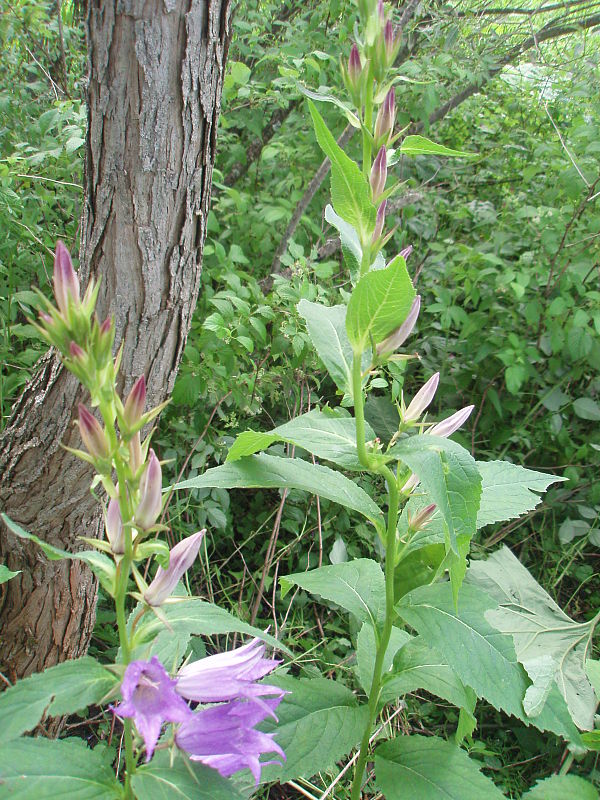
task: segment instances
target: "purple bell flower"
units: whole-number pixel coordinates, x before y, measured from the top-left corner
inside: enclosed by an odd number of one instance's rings
[[[276,753],[285,760],[285,755],[282,749],[273,739],[273,735],[258,731],[253,728],[268,716],[276,717],[274,711],[282,698],[275,698],[258,705],[253,702],[233,701],[196,712],[183,723],[176,732],[175,741],[177,746],[188,753],[191,760],[199,761],[219,771],[222,776],[227,777],[244,768],[250,769],[258,785],[262,766],[281,761],[272,761],[260,762],[260,756],[264,753]]]
[[[144,599],[150,606],[160,606],[171,594],[179,581],[196,559],[202,539],[207,529],[202,530],[182,540],[170,550],[169,567],[165,570],[159,566],[154,579],[144,594]]]
[[[112,710],[119,716],[133,719],[137,730],[144,741],[146,752],[146,763],[151,759],[164,722],[183,722],[191,717],[193,713],[186,703],[175,691],[175,681],[171,679],[158,659],[154,657],[149,661],[133,661],[127,667],[121,689],[123,701]]]

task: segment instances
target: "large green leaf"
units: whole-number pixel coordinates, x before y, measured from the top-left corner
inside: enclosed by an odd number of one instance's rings
[[[481,774],[479,765],[457,746],[437,737],[413,735],[397,738],[379,745],[375,751],[375,771],[377,784],[387,800],[469,800],[503,800],[504,796],[491,780]]]
[[[376,216],[376,210],[371,200],[371,194],[369,184],[357,165],[338,145],[313,103],[308,99],[309,110],[311,114],[317,140],[322,150],[331,162],[331,193],[333,206],[337,214],[353,226],[357,231],[362,241],[367,241],[374,229]]]
[[[150,653],[157,655],[157,647],[154,637],[159,634],[159,647],[161,637],[182,637],[196,635],[206,636],[236,632],[259,638],[276,648],[288,652],[286,647],[269,634],[254,627],[232,615],[225,609],[196,597],[190,597],[164,603],[161,607],[161,614],[165,617],[170,628],[166,628],[164,623],[151,613],[147,614],[137,626],[135,633],[135,647],[140,647],[147,642],[152,642]],[[136,657],[141,657],[141,653],[137,652]]]
[[[347,309],[345,305],[340,305],[329,307],[302,299],[297,306],[298,312],[305,320],[310,338],[331,377],[340,391],[352,397],[352,369],[353,351],[347,336],[345,323]]]
[[[331,205],[326,205],[324,217],[339,233],[342,252],[347,267],[350,273],[351,280],[354,286],[359,277],[363,251],[356,230],[336,213]],[[385,267],[385,262],[383,252],[379,251],[376,257],[375,262],[371,265],[371,269],[380,269]]]
[[[76,660],[64,662],[41,672],[20,680],[0,695],[0,743],[15,739],[25,732],[34,729],[44,715],[51,716],[59,716],[77,712],[92,704],[99,704],[118,684],[117,677],[91,657],[87,656]]]
[[[14,800],[56,800],[64,798],[71,800],[113,800],[124,796],[122,787],[116,781],[106,749],[101,745],[91,751],[81,739],[58,740],[23,738],[3,744],[0,750],[0,798],[10,798]]]
[[[298,489],[316,494],[359,512],[377,525],[381,524],[382,512],[365,491],[345,476],[326,467],[298,459],[289,459],[263,454],[246,457],[232,463],[227,463],[210,469],[200,476],[176,484],[172,489],[207,488],[283,488]]]
[[[407,271],[403,256],[398,256],[384,269],[370,271],[361,278],[353,290],[348,306],[346,317],[346,329],[349,341],[354,352],[362,354],[372,341],[377,344],[383,340],[404,322],[410,310],[416,294]]]
[[[362,622],[367,622],[377,628],[385,619],[385,583],[383,573],[379,564],[372,560],[363,558],[286,576],[280,578],[283,597],[289,591],[292,585],[296,585],[327,600],[331,601],[351,612]]]
[[[437,696],[460,708],[469,708],[471,704],[470,694],[451,667],[446,663],[440,652],[428,647],[421,637],[415,637],[402,647],[395,656],[391,670],[386,674],[382,688],[381,701],[388,702],[408,693],[421,689]]]
[[[539,494],[546,491],[549,485],[566,479],[559,477],[527,469],[518,465],[504,461],[478,462],[477,466],[482,478],[482,490],[481,501],[477,517],[477,527],[479,528],[492,523],[516,518],[534,509],[541,501]]]
[[[370,691],[375,663],[377,645],[374,628],[370,623],[364,623],[358,635],[356,651],[357,663],[357,676],[366,694]],[[386,649],[382,666],[382,672],[384,676],[391,670],[394,658],[399,649],[406,645],[412,638],[408,633],[394,626],[391,631],[390,640]]]
[[[567,704],[572,717],[580,729],[592,730],[597,700],[585,670],[586,657],[591,648],[591,639],[598,617],[584,623],[577,623],[567,616],[507,547],[503,547],[484,561],[473,561],[468,573],[468,583],[482,589],[500,605],[486,612],[486,620],[498,630],[512,636],[518,660],[525,668],[533,684],[527,691],[524,701],[525,708],[530,716],[535,716],[541,712],[552,685],[556,683]]]
[[[178,750],[172,764],[171,753],[167,751],[160,751],[155,754],[151,762],[138,768],[132,779],[132,784],[136,797],[140,800],[242,800],[242,796],[235,788],[232,783],[221,776],[217,771],[199,763],[186,760]]]
[[[32,541],[39,546],[49,560],[61,560],[66,559],[83,561],[87,564],[109,594],[114,595],[116,574],[114,561],[106,555],[95,550],[74,552],[68,552],[58,548],[44,541],[24,529],[8,517],[3,512],[0,516],[9,529],[20,538]]]
[[[474,460],[468,452],[454,441],[426,434],[406,438],[395,445],[389,453],[406,464],[419,478],[432,501],[437,505],[445,524],[452,550],[458,554],[457,537],[463,535],[470,539],[476,531],[477,514],[481,495],[481,478]]]
[[[479,697],[484,698],[497,708],[515,716],[527,724],[533,724],[541,730],[551,731],[569,740],[580,743],[580,738],[564,700],[555,685],[550,692],[545,706],[537,717],[529,718],[523,709],[523,701],[530,682],[524,669],[518,661],[512,639],[509,635],[499,633],[485,617],[488,611],[497,609],[498,603],[481,589],[468,583],[464,584],[460,593],[458,611],[455,606],[451,588],[447,582],[419,588],[405,595],[396,607],[400,616],[419,633],[429,646],[439,651],[464,684],[471,687]]]
[[[266,433],[257,433],[250,430],[239,435],[230,449],[227,458],[227,462],[238,460],[243,457],[253,454],[277,441],[283,441],[304,449],[322,459],[331,461],[346,469],[363,470],[358,458],[356,443],[356,424],[354,418],[336,411],[314,409]],[[373,440],[375,435],[370,426],[366,425],[366,441]]]
[[[420,135],[410,135],[405,137],[402,143],[398,149],[399,152],[405,155],[415,156],[420,155],[436,155],[450,157],[473,157],[477,155],[476,153],[457,151],[431,141]]]
[[[321,678],[311,679],[298,679],[286,676],[268,679],[270,684],[275,683],[288,692],[277,710],[278,722],[268,721],[260,725],[265,731],[274,732],[276,740],[286,754],[286,760],[282,766],[268,766],[263,769],[262,780],[266,781],[277,780],[281,782],[300,776],[309,777],[333,765],[344,756],[359,742],[368,718],[367,705],[359,705],[353,693],[339,682]]]
[[[599,797],[598,792],[592,785],[582,778],[571,775],[554,775],[546,779],[537,782],[535,786],[523,795],[523,800],[564,800],[567,798],[574,800],[598,800]]]
[[[0,564],[0,584],[4,583],[15,577],[20,573],[20,570],[16,571],[12,571],[2,564]]]

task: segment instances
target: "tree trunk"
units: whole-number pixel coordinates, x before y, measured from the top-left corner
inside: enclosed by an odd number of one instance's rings
[[[230,0],[121,0],[91,0],[88,13],[88,137],[80,257],[83,285],[91,274],[102,278],[98,308],[101,318],[110,312],[116,320],[116,343],[124,342],[121,374],[124,393],[141,373],[147,377],[149,406],[157,404],[171,392],[191,322],[199,286],[224,70],[230,35]],[[0,438],[0,507],[13,519],[43,539],[68,550],[82,549],[78,536],[99,536],[102,531],[98,505],[89,492],[91,469],[59,445],[81,446],[72,414],[80,393],[77,383],[50,353],[14,408],[11,422]],[[78,561],[49,562],[37,547],[28,547],[3,528],[0,544],[0,560],[22,573],[4,585],[0,615],[0,670],[11,681],[86,652],[95,619],[96,586],[91,572]]]

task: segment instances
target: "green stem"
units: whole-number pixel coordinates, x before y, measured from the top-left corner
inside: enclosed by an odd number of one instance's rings
[[[385,478],[388,491],[388,506],[386,540],[385,579],[386,603],[384,624],[378,642],[368,704],[368,721],[364,731],[355,768],[351,792],[351,800],[360,800],[362,778],[368,757],[370,736],[377,713],[380,694],[384,658],[389,644],[394,618],[394,581],[397,521],[399,508],[399,491],[396,477],[390,468],[385,465],[379,465],[373,469],[365,444],[364,401],[362,390],[361,357],[355,354],[353,361],[353,385],[358,454],[360,462],[368,469],[370,468]]]

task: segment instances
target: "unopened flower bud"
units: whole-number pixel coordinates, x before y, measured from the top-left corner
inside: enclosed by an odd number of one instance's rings
[[[413,517],[409,514],[408,523],[409,527],[412,532],[416,532],[423,529],[427,525],[436,509],[436,504],[431,504],[422,509]]]
[[[129,465],[133,473],[136,474],[138,470],[142,465],[143,457],[141,445],[140,434],[138,430],[130,440],[128,444],[129,452]]]
[[[379,206],[377,211],[376,220],[375,226],[372,238],[373,245],[381,236],[383,232],[385,221],[385,215],[387,200],[384,200]]]
[[[118,499],[111,499],[108,505],[105,521],[105,526],[106,534],[112,550],[113,554],[123,554],[125,550],[124,542],[123,527]]]
[[[171,549],[168,569],[164,570],[159,566],[155,577],[144,595],[144,599],[149,606],[160,606],[170,596],[180,579],[196,559],[202,538],[206,531],[204,529],[184,539]]]
[[[71,341],[69,345],[69,354],[71,358],[81,360],[85,359],[85,351],[75,342]]]
[[[86,448],[91,455],[97,458],[108,458],[110,454],[109,444],[105,433],[100,424],[93,415],[83,404],[79,404],[78,408],[79,416],[79,426],[81,437]]]
[[[350,53],[347,70],[350,82],[355,89],[359,89],[362,71],[362,66],[359,51],[357,45],[353,43]]]
[[[397,348],[401,346],[411,333],[416,323],[419,314],[421,298],[418,294],[414,300],[407,317],[403,323],[389,336],[377,346],[377,354],[380,355],[394,352]]]
[[[389,138],[393,131],[395,120],[395,91],[393,87],[387,92],[383,103],[379,109],[376,120],[374,135],[376,141],[379,142],[384,139],[383,144],[387,144]]]
[[[69,301],[75,304],[80,304],[80,292],[79,281],[73,268],[70,255],[64,244],[58,240],[56,247],[54,265],[54,273],[53,277],[54,289],[54,293],[58,308],[65,317],[68,315]]]
[[[413,245],[409,245],[401,250],[399,255],[403,257],[406,260],[411,254],[413,250]]]
[[[433,435],[445,438],[449,436],[461,427],[466,421],[474,409],[474,404],[461,409],[446,419],[433,426],[428,432],[429,435]]]
[[[389,68],[393,63],[399,51],[401,36],[399,31],[396,35],[391,19],[385,23],[383,35],[386,64]]]
[[[383,0],[378,0],[377,5],[377,13],[380,21],[382,25],[385,23],[385,9]]]
[[[386,149],[383,145],[379,151],[372,166],[370,178],[370,183],[372,191],[372,197],[373,201],[377,200],[384,191],[387,178],[387,160]]]
[[[147,529],[152,527],[156,522],[161,511],[162,503],[162,474],[160,464],[153,450],[154,449],[150,449],[148,463],[141,480],[140,487],[140,501],[135,512],[135,524],[142,529]]]
[[[419,481],[418,476],[413,472],[410,477],[402,487],[400,491],[405,494],[409,493],[414,488],[418,485]]]
[[[142,375],[134,384],[125,403],[124,408],[123,417],[125,422],[128,426],[133,427],[140,421],[144,411],[146,399],[146,390],[145,377]]]
[[[430,404],[435,396],[439,381],[439,372],[433,375],[423,386],[417,393],[406,410],[403,416],[403,422],[407,422],[417,420]]]

